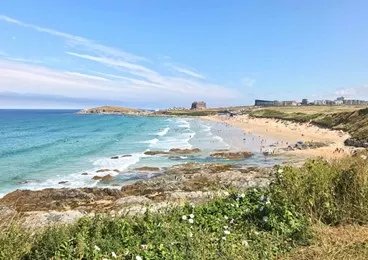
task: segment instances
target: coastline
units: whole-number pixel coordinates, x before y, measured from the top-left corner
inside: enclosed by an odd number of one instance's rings
[[[222,123],[242,129],[244,132],[266,138],[272,138],[276,140],[278,148],[284,148],[291,144],[294,144],[298,142],[321,142],[329,144],[323,147],[311,149],[288,151],[282,153],[287,154],[304,157],[315,157],[320,156],[326,158],[336,158],[351,154],[351,152],[356,149],[344,146],[344,141],[350,137],[349,133],[321,128],[307,123],[296,123],[288,121],[264,118],[253,118],[248,115],[242,115],[233,117],[225,116],[210,116],[200,117],[205,120]]]

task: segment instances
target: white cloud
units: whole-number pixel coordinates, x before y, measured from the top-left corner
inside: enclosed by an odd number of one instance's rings
[[[167,63],[166,65],[175,71],[179,72],[180,73],[184,74],[188,76],[200,79],[205,79],[205,77],[201,74],[193,70],[181,67],[171,64]]]
[[[7,16],[0,15],[0,20],[39,32],[58,37],[67,42],[68,48],[63,54],[73,58],[77,62],[81,63],[79,68],[89,68],[83,62],[93,62],[104,69],[91,73],[87,73],[71,68],[64,71],[36,64],[30,60],[0,54],[0,72],[0,91],[15,91],[21,93],[33,93],[47,95],[62,95],[68,97],[118,99],[131,99],[145,102],[162,101],[165,108],[165,101],[181,104],[192,100],[203,99],[218,104],[229,103],[240,96],[239,93],[225,87],[204,81],[205,77],[194,69],[188,69],[181,66],[171,66],[172,69],[181,74],[181,76],[171,76],[141,64],[148,59],[97,43],[91,40],[78,36],[39,26],[22,22]],[[147,64],[154,65],[152,62]]]
[[[245,86],[250,88],[254,86],[253,85],[256,83],[256,79],[250,77],[246,77],[242,79],[242,84],[245,85]]]

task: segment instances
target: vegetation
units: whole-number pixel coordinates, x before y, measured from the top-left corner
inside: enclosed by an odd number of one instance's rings
[[[275,179],[268,188],[248,190],[244,192],[232,191],[228,197],[216,199],[203,205],[179,207],[155,214],[147,213],[143,216],[127,217],[96,216],[92,218],[83,218],[76,225],[53,227],[32,233],[23,231],[15,224],[4,228],[0,234],[0,259],[7,259],[176,259],[253,259],[298,258],[302,255],[306,259],[316,258],[327,259],[332,253],[337,259],[340,253],[347,259],[363,257],[367,254],[367,236],[351,240],[343,239],[344,235],[332,236],[338,232],[343,235],[354,227],[357,233],[368,234],[367,228],[362,225],[368,224],[368,163],[366,154],[359,155],[330,162],[320,159],[308,160],[302,168],[289,167],[275,167]],[[344,252],[338,251],[342,248],[336,246],[336,240],[349,244]]]
[[[345,131],[351,134],[352,138],[358,140],[368,140],[368,108],[358,109],[355,107],[349,107],[344,110],[340,108],[338,112],[334,111],[335,107],[330,108],[330,110],[324,110],[306,107],[304,112],[299,108],[291,109],[293,108],[282,109],[278,108],[266,109],[260,109],[250,112],[249,114],[254,117],[271,118],[284,120],[288,120],[296,122],[308,122],[321,127]]]

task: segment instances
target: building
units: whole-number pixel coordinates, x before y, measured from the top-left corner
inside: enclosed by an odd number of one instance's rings
[[[297,102],[295,101],[281,101],[281,106],[297,106]]]
[[[193,110],[202,110],[207,108],[206,105],[206,103],[202,101],[195,101],[197,102],[193,102],[191,108]]]
[[[301,105],[308,105],[308,99],[302,99]]]
[[[260,100],[255,100],[255,106],[279,106],[279,102],[277,101]]]

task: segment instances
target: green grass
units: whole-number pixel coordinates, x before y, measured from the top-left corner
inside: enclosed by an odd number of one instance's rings
[[[136,259],[137,255],[145,259],[262,259],[299,258],[297,252],[310,252],[317,249],[314,245],[319,240],[315,238],[313,226],[317,223],[327,228],[340,227],[348,224],[363,225],[368,224],[368,162],[362,155],[329,162],[322,159],[308,160],[302,168],[289,167],[275,167],[275,179],[268,188],[231,192],[228,197],[215,199],[202,205],[177,207],[158,213],[147,213],[143,216],[129,217],[113,217],[99,214],[93,218],[84,218],[74,225],[53,227],[33,232],[20,229],[17,224],[2,228],[0,235],[0,259],[114,259],[112,254],[116,254],[118,259]],[[356,246],[348,246],[351,255],[360,255],[367,252],[364,248],[364,242],[360,241]],[[327,254],[330,249],[322,248]]]

